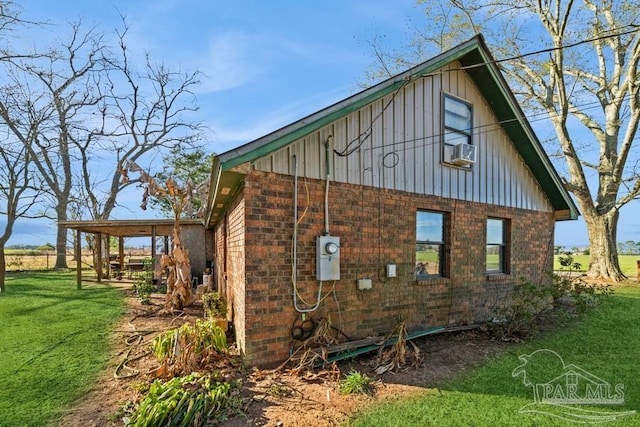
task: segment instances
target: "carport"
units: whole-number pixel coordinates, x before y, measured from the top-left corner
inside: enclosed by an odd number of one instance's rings
[[[111,236],[118,237],[118,252],[119,272],[124,271],[124,238],[129,237],[151,237],[151,257],[156,263],[156,241],[158,237],[164,237],[164,243],[165,253],[169,253],[169,236],[173,234],[174,220],[170,219],[147,219],[143,220],[99,220],[77,221],[58,221],[59,226],[76,231],[74,254],[77,260],[81,261],[82,233],[90,233],[96,236],[97,257],[98,261],[96,267],[97,279],[99,283],[105,276],[102,262],[107,259],[107,268],[109,268],[109,254],[103,255],[103,238],[108,240]],[[201,229],[202,238],[204,247],[204,227],[201,220],[180,220],[180,225],[183,231],[190,228]],[[82,289],[82,263],[78,261],[76,269],[77,285],[78,289]]]

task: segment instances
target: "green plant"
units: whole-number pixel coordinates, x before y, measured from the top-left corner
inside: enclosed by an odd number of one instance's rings
[[[220,382],[216,374],[201,374],[193,373],[183,377],[177,377],[165,382],[158,380],[151,384],[148,394],[141,401],[126,424],[133,427],[144,426],[200,426],[214,422],[223,422],[231,415],[239,412],[241,400],[232,393],[237,387],[237,383]]]
[[[562,255],[558,257],[559,264],[563,267],[562,270],[571,275],[572,273],[580,271],[582,267],[582,264],[574,261],[574,257],[572,253],[568,252],[565,252],[563,257]]]
[[[572,254],[566,252],[565,256],[559,256],[559,262],[562,267],[559,274],[551,275],[552,283],[549,290],[556,304],[562,300],[567,301],[574,305],[579,313],[583,313],[588,309],[598,304],[601,297],[607,297],[614,292],[608,284],[588,283],[580,276],[574,277],[574,273],[580,271],[582,267],[581,263],[575,262]]]
[[[537,322],[541,313],[552,306],[552,299],[549,294],[549,289],[544,286],[535,284],[522,278],[520,283],[515,286],[512,291],[505,306],[497,310],[497,314],[504,319],[496,330],[502,339],[518,339],[530,336],[537,330]]]
[[[206,318],[226,318],[227,313],[227,309],[226,298],[221,294],[217,292],[209,292],[202,295],[202,300]]]
[[[372,395],[375,390],[374,381],[366,375],[354,370],[352,370],[341,380],[339,388],[340,392],[344,394],[363,394]]]
[[[226,333],[211,320],[205,320],[197,319],[194,324],[187,323],[178,328],[165,331],[156,337],[152,343],[152,351],[157,359],[166,369],[168,375],[177,375],[189,373],[204,366],[208,362],[214,360],[227,352]]]
[[[580,314],[597,305],[602,297],[606,297],[613,292],[609,285],[591,284],[584,281],[582,277],[573,277],[572,273],[580,270],[582,264],[574,262],[571,254],[566,254],[566,257],[562,257],[560,262],[564,269],[560,274],[551,274],[549,283],[540,285],[521,279],[520,283],[514,287],[507,304],[497,312],[505,321],[496,329],[501,337],[506,339],[530,337],[537,329],[540,316],[545,312],[562,306],[564,310],[553,310],[557,313],[563,315]],[[566,306],[575,307],[574,312],[566,310]]]
[[[137,277],[137,282],[133,285],[133,289],[143,305],[149,305],[151,302],[151,294],[156,290],[152,282],[151,278],[144,276]]]
[[[269,392],[272,396],[281,397],[289,397],[293,395],[293,389],[286,385],[279,382],[272,382],[269,387]]]

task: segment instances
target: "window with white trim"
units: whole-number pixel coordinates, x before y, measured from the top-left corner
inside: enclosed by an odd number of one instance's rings
[[[472,105],[455,97],[445,94],[443,97],[443,130],[442,134],[443,148],[443,162],[450,163],[453,156],[455,146],[462,143],[472,145]],[[470,165],[463,165],[462,167],[470,168]]]

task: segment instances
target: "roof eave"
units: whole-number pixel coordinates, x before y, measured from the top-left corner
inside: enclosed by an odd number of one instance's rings
[[[361,108],[366,105],[391,93],[413,78],[419,78],[437,70],[454,61],[460,61],[462,65],[469,65],[466,71],[476,84],[491,106],[503,128],[508,135],[547,195],[556,213],[556,220],[575,219],[579,216],[577,207],[565,189],[558,175],[527,120],[518,103],[492,57],[481,35],[477,35],[464,43],[402,73],[262,137],[216,156],[212,173],[216,175],[209,198],[206,223],[211,224],[216,221],[214,212],[221,203],[219,199],[220,181],[228,172],[242,164],[248,164],[277,150]],[[234,176],[228,184],[238,183],[241,179],[236,172],[231,172]],[[502,96],[495,96],[496,89]]]

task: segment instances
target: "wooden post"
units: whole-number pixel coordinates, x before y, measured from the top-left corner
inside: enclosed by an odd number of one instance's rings
[[[102,233],[96,233],[96,242],[97,256],[96,254],[97,262],[96,268],[97,276],[97,282],[101,282],[103,274],[103,268],[102,243],[103,245]]]
[[[152,271],[152,278],[155,279],[159,279],[159,277],[156,277],[156,271],[158,270],[158,266],[156,263],[156,226],[152,225],[151,243]]]
[[[640,260],[637,260],[637,281],[640,282]]]
[[[106,252],[104,256],[105,262],[104,261],[105,270],[104,275],[105,273],[105,278],[109,279],[112,278],[111,265],[111,258],[110,247],[111,237],[108,233],[105,236],[105,243],[106,241],[105,250]]]
[[[76,267],[77,290],[82,290],[82,274],[81,267],[82,269],[81,262],[81,232],[78,228],[76,231],[75,247]]]
[[[124,265],[124,238],[123,236],[119,236],[118,259],[119,257],[119,279],[122,279],[123,275]]]

